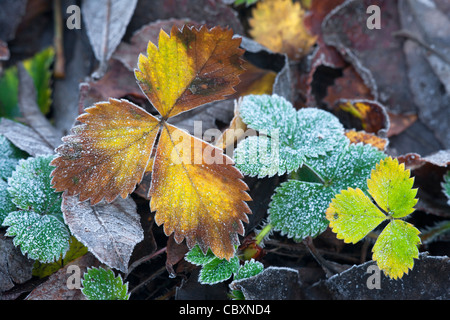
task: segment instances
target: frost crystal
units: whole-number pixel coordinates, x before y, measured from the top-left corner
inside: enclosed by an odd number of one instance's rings
[[[0,178],[6,181],[9,176],[11,175],[20,159],[26,157],[26,153],[17,148],[7,139],[2,135],[0,135]]]
[[[240,267],[238,271],[235,275],[233,280],[239,280],[249,278],[256,275],[260,273],[264,270],[264,268],[263,264],[253,259],[249,260],[251,261],[245,261],[244,265]]]
[[[17,210],[16,206],[15,206],[9,193],[7,190],[8,184],[1,179],[0,180],[0,224],[2,224],[4,219],[9,213],[14,211]]]
[[[237,167],[249,176],[257,176],[261,178],[267,176],[280,175],[297,170],[309,158],[315,158],[321,155],[325,155],[327,151],[331,151],[337,144],[341,142],[344,131],[343,126],[335,116],[328,112],[314,108],[307,108],[296,111],[290,102],[277,95],[250,95],[243,98],[239,111],[244,122],[251,128],[259,131],[259,136],[254,136],[247,138],[240,142],[235,151],[234,158]]]
[[[333,197],[341,191],[349,187],[367,190],[367,180],[370,176],[371,171],[380,160],[386,155],[370,145],[356,144],[348,144],[340,147],[327,155],[308,160],[305,164],[310,172],[305,172],[305,168],[301,168],[297,173],[292,176],[299,180],[289,180],[283,183],[276,190],[269,205],[269,220],[276,230],[299,241],[308,236],[316,236],[324,231],[328,225],[325,213]]]

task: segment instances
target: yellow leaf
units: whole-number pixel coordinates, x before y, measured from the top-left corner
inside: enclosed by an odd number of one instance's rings
[[[299,3],[291,0],[265,0],[257,3],[256,7],[252,11],[252,18],[249,19],[250,28],[249,32],[253,39],[274,52],[286,53],[291,60],[298,60],[307,54],[316,41],[316,37],[310,35],[303,22],[305,12],[301,7]]]
[[[164,230],[167,235],[174,233],[174,239],[179,243],[186,237],[188,246],[193,247],[197,242],[205,253],[209,246],[217,257],[229,259],[234,255],[234,245],[238,244],[237,234],[243,234],[244,229],[241,220],[247,222],[247,217],[245,213],[251,213],[245,202],[251,200],[245,191],[249,188],[241,179],[242,175],[233,165],[232,160],[222,153],[220,149],[200,140],[173,126],[165,124],[161,134],[153,169],[152,182],[149,194],[151,198],[151,210],[156,212],[155,220],[158,225],[164,224]]]

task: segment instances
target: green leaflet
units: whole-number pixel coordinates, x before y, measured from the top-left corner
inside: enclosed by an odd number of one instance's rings
[[[10,177],[12,173],[15,169],[20,159],[25,158],[27,154],[13,145],[7,138],[0,134],[0,178],[6,181],[8,177]]]
[[[1,225],[6,217],[9,213],[17,210],[16,206],[15,205],[12,201],[12,199],[7,189],[8,188],[8,184],[1,179],[0,180],[0,225]]]
[[[370,145],[348,144],[338,147],[327,155],[309,159],[301,169],[291,176],[297,180],[292,179],[283,183],[276,189],[269,207],[269,221],[276,230],[299,241],[308,236],[316,236],[324,231],[328,225],[325,213],[333,197],[342,190],[349,187],[367,190],[367,180],[370,176],[371,171],[379,161],[386,155]]]
[[[242,265],[234,276],[233,280],[239,280],[249,278],[258,274],[262,272],[264,268],[263,264],[259,262],[252,259],[250,260],[245,261],[244,265]]]
[[[296,111],[290,102],[282,97],[275,95],[250,95],[243,98],[239,111],[242,119],[249,128],[259,131],[259,136],[249,137],[240,142],[235,150],[234,156],[235,164],[245,175],[261,177],[279,175],[297,170],[308,159],[324,155],[343,140],[344,128],[337,118],[329,112],[314,108],[306,108]]]
[[[82,281],[82,287],[81,292],[90,300],[129,300],[128,287],[128,283],[124,284],[122,279],[119,274],[116,278],[112,270],[106,270],[102,268],[89,268]]]
[[[444,175],[444,182],[442,182],[443,193],[445,194],[448,200],[447,202],[449,206],[450,204],[450,171],[446,171],[448,172]]]
[[[52,102],[51,96],[52,92],[51,87],[51,68],[54,58],[54,49],[50,47],[38,53],[33,57],[24,61],[23,62],[25,68],[28,72],[33,80],[36,89],[37,95],[36,99],[39,107],[42,113],[46,114],[50,111],[50,107]],[[0,79],[0,117],[5,117],[10,119],[14,119],[20,115],[18,107],[18,86],[19,84],[17,68],[16,66],[12,66],[4,71],[3,75]]]
[[[69,247],[70,234],[67,228],[59,219],[52,215],[41,215],[32,211],[16,211],[11,213],[4,219],[3,226],[8,226],[6,236],[14,236],[13,242],[16,247],[20,245],[22,253],[27,254],[29,258],[43,262],[52,262],[65,255]]]
[[[50,184],[50,173],[53,168],[49,165],[54,156],[41,156],[35,158],[31,157],[25,160],[20,160],[15,170],[8,179],[8,186],[7,190],[10,196],[11,200],[19,210],[7,213],[2,225],[8,227],[6,235],[15,237],[13,241],[16,246],[20,245],[22,252],[28,254],[29,257],[44,263],[55,261],[62,257],[64,257],[69,247],[70,233],[63,221],[61,209],[61,193],[55,193]]]

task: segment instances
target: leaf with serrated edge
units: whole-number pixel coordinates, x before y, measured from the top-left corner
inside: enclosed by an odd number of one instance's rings
[[[90,268],[83,276],[81,292],[90,300],[128,300],[130,295],[128,293],[128,283],[123,284],[122,278],[119,274],[116,278],[112,270],[106,270],[102,268]]]
[[[395,218],[399,218],[404,217],[411,213],[415,210],[414,207],[418,200],[415,198],[417,194],[417,189],[412,189],[414,182],[414,178],[410,178],[410,170],[405,170],[404,164],[399,164],[397,159],[393,159],[389,157],[379,163],[373,171],[370,179],[368,182],[368,191],[380,208],[384,210],[388,214]]]
[[[360,240],[387,218],[360,189],[355,189],[349,188],[346,190],[342,190],[341,193],[335,196],[326,212],[326,217],[330,222],[330,226],[337,235],[337,239],[342,239],[347,243],[355,243]]]
[[[199,275],[199,282],[203,284],[214,284],[228,280],[239,268],[239,258],[233,256],[230,260],[215,258],[205,265],[203,267]]]
[[[237,85],[240,81],[238,77],[243,71],[240,58],[243,52],[239,47],[241,38],[232,38],[232,30],[216,27],[209,30],[204,26],[199,29],[185,26],[180,30],[174,25],[169,36],[162,29],[159,36],[158,48],[150,41],[147,50],[148,57],[141,54],[138,61],[138,70],[135,70],[135,75],[141,88],[152,104],[165,119],[212,101],[221,100],[226,96],[235,93],[233,86]]]
[[[86,109],[86,112],[77,118],[83,124],[73,128],[73,135],[62,138],[65,143],[56,150],[60,154],[51,164],[57,168],[52,172],[54,188],[58,191],[67,190],[69,195],[79,194],[81,201],[91,198],[91,204],[95,204],[101,201],[103,197],[110,203],[120,194],[124,199],[133,191],[137,183],[141,181],[148,164],[159,127],[159,121],[154,117],[141,108],[125,100],[110,99],[109,102],[98,103],[93,107]]]
[[[306,108],[296,111],[289,101],[277,95],[249,95],[244,98],[240,106],[240,112],[243,120],[250,128],[260,131],[260,136],[247,138],[239,143],[234,153],[237,167],[247,175],[261,177],[279,175],[292,172],[302,166],[306,159],[321,156],[332,150],[337,144],[341,142],[344,131],[343,126],[335,116],[328,112],[314,108]]]
[[[251,213],[245,201],[251,200],[246,191],[249,187],[241,180],[242,174],[232,166],[232,160],[225,156],[220,149],[200,140],[173,126],[165,124],[161,134],[154,162],[151,187],[149,193],[151,200],[150,206],[152,211],[156,211],[155,220],[158,225],[164,224],[164,230],[167,235],[174,233],[174,240],[179,243],[186,237],[188,247],[193,247],[197,242],[204,253],[209,246],[217,257],[230,259],[234,253],[234,245],[238,243],[237,234],[243,234],[244,229],[241,220],[247,222],[247,217],[245,213]]]
[[[185,256],[185,260],[193,264],[198,265],[204,265],[208,263],[216,257],[211,251],[210,248],[205,255],[202,251],[198,245],[195,245]]]
[[[408,269],[412,269],[414,262],[413,258],[418,258],[418,254],[419,252],[417,246],[421,242],[418,235],[420,231],[410,224],[402,220],[397,219],[393,219],[384,229],[378,238],[372,250],[373,254],[373,260],[375,260],[380,269],[384,271],[385,274],[394,279],[402,277],[404,273],[408,273]]]

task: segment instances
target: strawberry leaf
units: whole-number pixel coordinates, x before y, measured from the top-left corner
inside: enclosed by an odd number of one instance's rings
[[[234,154],[236,165],[244,174],[261,178],[266,176],[281,175],[299,169],[307,159],[324,155],[342,141],[344,130],[342,125],[336,117],[328,112],[314,108],[306,108],[296,111],[290,102],[277,95],[251,95],[244,98],[240,106],[240,114],[247,126],[260,132],[260,136],[247,138],[239,143]]]
[[[116,278],[112,270],[106,270],[102,268],[90,268],[84,275],[82,282],[82,287],[81,292],[90,300],[128,300],[130,295],[128,293],[128,283],[124,284],[121,276],[119,274]]]

